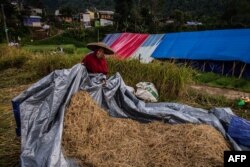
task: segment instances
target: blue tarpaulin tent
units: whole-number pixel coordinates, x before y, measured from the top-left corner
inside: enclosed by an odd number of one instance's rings
[[[172,33],[166,34],[164,38],[160,44],[155,50],[152,54],[152,57],[156,59],[174,59],[180,61],[187,61],[194,67],[204,71],[210,71],[218,73],[237,76],[246,78],[250,78],[250,29],[231,29],[229,30],[213,30],[209,31],[189,32]]]
[[[203,60],[230,61],[240,61],[246,63],[250,63],[250,29],[236,29],[234,30],[217,30],[209,31],[191,32],[171,33],[167,34],[160,44],[153,53],[152,55],[154,58],[167,59],[171,58],[180,59]]]

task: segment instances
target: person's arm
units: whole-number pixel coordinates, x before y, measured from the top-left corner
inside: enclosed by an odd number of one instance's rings
[[[85,64],[84,63],[86,56],[84,56],[81,61],[81,64]]]

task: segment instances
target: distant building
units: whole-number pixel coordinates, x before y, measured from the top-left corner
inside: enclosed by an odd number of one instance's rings
[[[55,16],[59,16],[60,15],[60,11],[59,10],[55,10]]]
[[[23,10],[23,3],[21,1],[15,0],[11,0],[11,4],[15,7],[16,7],[18,11]]]
[[[84,23],[83,24],[84,28],[90,28],[91,26],[91,20],[90,13],[86,12],[84,13],[80,13],[80,22]]]
[[[202,23],[201,22],[193,21],[187,21],[186,24],[187,26],[191,26],[202,25]]]
[[[100,26],[106,26],[113,25],[113,21],[105,19],[100,19]]]
[[[90,17],[90,20],[94,20],[96,18],[95,15],[96,12],[91,10],[87,9],[85,13],[88,13]]]
[[[42,25],[41,21],[41,17],[39,16],[24,16],[23,19],[24,26],[35,27],[41,27]]]
[[[37,8],[32,8],[31,6],[30,12],[31,10],[31,15],[42,15],[43,13],[43,9]]]
[[[97,15],[99,20],[100,20],[100,26],[106,26],[113,25],[113,19],[114,13],[113,11],[109,11],[99,10]]]
[[[65,21],[64,22],[70,23],[74,20],[73,19],[71,16],[67,16],[60,14],[60,11],[58,10],[56,10],[55,13],[55,17],[57,21],[61,22]]]
[[[60,16],[60,19],[65,22],[70,23],[72,23],[73,19],[72,17],[68,16]]]
[[[102,10],[98,11],[99,15],[99,19],[113,20],[114,12],[112,11],[107,11]]]
[[[174,20],[166,20],[166,24],[173,24],[174,22]]]
[[[16,1],[11,1],[11,3],[13,6],[17,6],[18,4],[18,2]]]

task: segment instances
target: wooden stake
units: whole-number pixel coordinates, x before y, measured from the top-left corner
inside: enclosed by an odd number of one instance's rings
[[[224,63],[223,61],[222,70],[222,76],[224,73]]]
[[[205,62],[204,60],[203,69],[203,73],[205,70],[206,60]]]
[[[243,69],[241,65],[241,71],[239,76],[239,80],[241,78],[246,66],[246,63],[244,63]]]
[[[235,60],[233,64],[233,69],[232,76],[234,76],[236,63],[235,64]]]

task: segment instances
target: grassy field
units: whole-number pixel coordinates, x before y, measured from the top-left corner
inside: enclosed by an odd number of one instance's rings
[[[250,92],[250,81],[245,79],[239,79],[235,77],[228,77],[217,74],[210,72],[206,73],[198,73],[195,78],[196,81],[200,84],[205,84],[211,86],[218,87],[227,88],[244,91],[245,92]]]
[[[74,53],[74,52],[76,48],[74,45],[70,44],[66,45],[27,45],[23,47],[23,49],[34,52],[48,52],[52,51],[57,52],[61,51],[58,49],[63,48],[63,51],[66,53],[70,54]]]
[[[42,46],[27,46],[22,49],[9,48],[5,46],[0,46],[0,75],[1,79],[0,86],[0,166],[18,166],[18,158],[20,154],[20,139],[15,137],[15,123],[11,107],[11,99],[26,89],[32,84],[56,69],[70,68],[75,64],[80,62],[84,54],[88,53],[88,49],[84,48],[74,48],[74,52],[69,54],[51,53],[50,49],[56,46],[45,46],[49,49],[43,49],[43,52],[37,51],[32,51],[33,48],[38,48]],[[187,85],[198,81],[201,83],[207,83],[203,80],[206,79],[205,74],[201,75],[197,80],[197,73],[191,69],[186,67],[178,67],[174,64],[165,62],[157,62],[150,64],[142,64],[135,60],[122,61],[118,61],[114,59],[107,59],[110,67],[110,75],[119,72],[122,76],[126,84],[132,86],[141,81],[148,81],[154,83],[160,95],[160,101],[170,101],[182,103],[197,107],[209,109],[213,107],[230,107],[240,116],[247,119],[250,119],[250,114],[247,108],[239,108],[235,105],[235,101],[228,100],[221,96],[214,97],[198,92],[194,92],[187,89]],[[245,85],[250,84],[247,80]],[[201,76],[205,78],[201,80]],[[240,85],[238,89],[242,89]],[[75,47],[70,45],[69,47]]]

